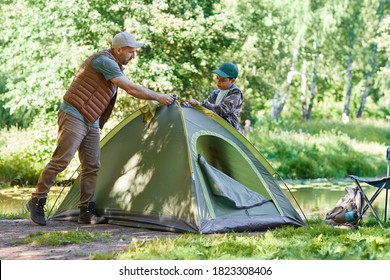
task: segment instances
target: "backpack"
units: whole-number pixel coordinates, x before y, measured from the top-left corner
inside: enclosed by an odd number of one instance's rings
[[[325,222],[328,224],[335,226],[348,226],[352,227],[359,221],[364,204],[364,201],[361,193],[356,187],[349,186],[345,187],[346,195],[338,200],[334,208],[333,208],[326,213]]]

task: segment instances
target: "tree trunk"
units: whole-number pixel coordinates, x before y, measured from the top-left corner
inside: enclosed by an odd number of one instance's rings
[[[349,37],[349,44],[348,55],[347,72],[348,78],[346,86],[345,95],[344,111],[343,112],[342,120],[345,124],[349,122],[350,109],[351,95],[353,83],[352,80],[353,75],[352,74],[352,65],[353,57],[352,59],[353,54],[352,53],[354,48],[355,38],[355,28],[359,17],[361,6],[360,8],[361,3],[360,1],[356,2],[351,1],[357,5],[353,7],[354,11],[352,16]]]
[[[292,64],[287,76],[287,81],[286,85],[285,92],[281,101],[278,107],[277,112],[278,113],[276,118],[280,115],[284,107],[288,97],[289,86],[291,85],[293,77],[295,73],[295,67],[296,63],[299,53],[299,42],[298,44],[294,50]]]
[[[271,114],[271,118],[276,119],[277,119],[278,115],[278,111],[279,89],[275,89],[273,100],[273,104]]]
[[[279,94],[280,94],[279,90],[275,90],[273,101],[273,106],[272,110],[271,115],[272,118],[277,119],[280,115],[284,107],[288,97],[288,91],[295,73],[295,66],[298,58],[299,52],[299,50],[300,40],[305,31],[305,28],[302,28],[298,33],[295,39],[295,44],[294,42],[295,47],[293,52],[293,56],[292,63],[290,70],[288,73],[287,78],[285,89],[285,92],[280,103],[281,104],[278,104],[279,100]]]
[[[307,78],[307,63],[306,59],[304,59],[302,64],[301,79],[301,117],[302,119],[306,119],[307,117],[306,96]]]
[[[354,47],[355,35],[355,27],[353,24],[350,31],[349,42],[348,58],[347,67],[347,72],[348,78],[346,86],[345,95],[344,111],[343,112],[342,120],[344,123],[348,123],[349,121],[350,108],[351,94],[353,82],[352,81],[352,61],[353,63],[352,52]],[[355,19],[357,15],[355,11],[354,16]]]
[[[279,117],[281,113],[287,100],[288,96],[288,89],[289,85],[287,85],[287,87],[280,104],[279,103],[278,111],[278,115]]]
[[[352,56],[351,49],[348,54],[348,62],[347,69],[348,79],[346,87],[346,94],[344,106],[343,117],[343,122],[345,123],[349,122],[350,104],[351,97],[352,83]]]
[[[370,70],[367,75],[366,78],[365,88],[363,94],[361,102],[356,116],[357,118],[361,118],[365,105],[367,97],[369,94],[371,83],[372,78],[375,66],[375,61],[377,49],[377,44],[376,39],[378,35],[378,31],[383,17],[384,9],[384,5],[387,0],[383,0],[379,2],[378,13],[378,22],[377,24],[375,36],[372,48],[372,53],[370,59]]]
[[[371,71],[367,74],[366,81],[366,82],[362,98],[358,111],[356,116],[357,118],[361,118],[362,116],[366,101],[367,97],[369,93],[371,80],[372,78],[372,71]],[[372,57],[370,60],[371,61]]]
[[[310,120],[312,117],[312,111],[314,103],[314,99],[316,94],[316,79],[317,73],[316,75],[317,51],[317,37],[315,33],[315,35],[313,45],[313,67],[311,77],[311,94],[310,101],[308,107],[306,118],[308,120]]]

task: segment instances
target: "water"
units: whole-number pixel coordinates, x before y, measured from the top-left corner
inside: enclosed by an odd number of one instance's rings
[[[331,182],[311,180],[300,183],[286,183],[293,194],[291,195],[287,188],[283,187],[284,192],[297,210],[300,212],[293,198],[293,195],[307,217],[317,217],[324,218],[327,212],[335,206],[339,199],[343,197],[346,194],[345,189],[346,186],[355,186],[353,182],[350,180],[335,182]],[[380,219],[384,218],[386,190],[383,190],[373,203],[373,207],[377,213]],[[369,199],[370,199],[377,189],[373,187],[363,184],[361,184],[363,190]],[[373,216],[370,208],[366,213],[367,216]],[[387,218],[389,218],[390,209],[388,204],[388,211]]]
[[[16,187],[0,189],[0,215],[15,215],[18,217],[28,217],[26,206],[27,201],[31,198],[31,194],[34,188],[20,187]],[[58,200],[60,203],[67,193],[69,188],[65,188],[61,193],[63,187],[52,187],[48,197],[47,208],[50,211],[60,192],[61,194]],[[60,205],[57,201],[57,207]]]
[[[298,212],[302,215],[294,200],[294,196],[302,209],[306,217],[317,217],[324,218],[327,211],[333,208],[340,198],[346,194],[345,187],[349,185],[354,186],[353,182],[349,180],[336,182],[321,181],[315,180],[310,180],[299,182],[286,182],[293,195],[293,197],[288,190],[283,185],[283,190]],[[25,204],[30,199],[33,188],[18,188],[6,188],[0,190],[0,214],[17,214],[27,216],[27,212],[25,209]],[[384,189],[375,201],[373,205],[380,218],[383,219],[385,206],[385,191]],[[63,188],[61,187],[52,187],[48,199],[47,207],[49,211]],[[362,184],[363,189],[369,198],[378,189]],[[65,188],[57,204],[64,198],[69,188]],[[372,215],[370,208],[367,212],[368,217]],[[388,209],[388,219],[390,211]]]

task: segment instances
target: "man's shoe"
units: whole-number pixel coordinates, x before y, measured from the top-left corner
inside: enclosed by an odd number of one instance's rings
[[[88,206],[81,206],[78,221],[78,223],[83,224],[103,224],[107,223],[107,222],[106,218],[99,215],[95,207],[95,203],[94,202],[90,202],[89,201]]]
[[[46,225],[46,222],[44,214],[44,207],[46,203],[47,198],[46,197],[42,198],[33,198],[28,201],[26,205],[27,208],[30,213],[30,217],[32,221],[40,225]]]

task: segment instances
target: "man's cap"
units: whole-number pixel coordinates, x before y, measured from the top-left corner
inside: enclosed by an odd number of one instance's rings
[[[114,48],[128,47],[139,48],[143,46],[145,44],[142,42],[137,42],[134,36],[127,32],[121,32],[117,34],[116,34],[113,39],[112,42],[111,47]]]
[[[212,72],[224,78],[232,78],[236,79],[238,76],[238,69],[237,65],[231,62],[224,62],[226,63],[222,63],[217,70],[213,70]]]

